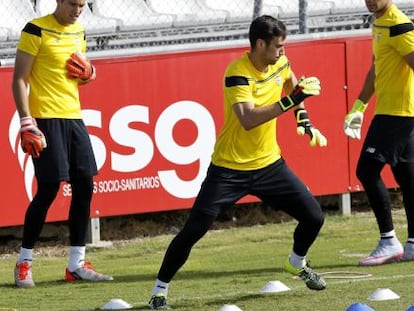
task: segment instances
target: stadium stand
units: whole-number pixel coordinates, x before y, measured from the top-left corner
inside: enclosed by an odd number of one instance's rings
[[[275,0],[270,2],[279,7],[279,18],[283,20],[284,19],[299,18],[299,1],[290,1],[287,5],[285,0]],[[328,1],[308,0],[307,3],[307,16],[326,16],[330,14],[332,9],[332,2]]]
[[[91,35],[97,35],[114,34],[116,33],[117,21],[114,19],[101,17],[93,14],[90,7],[86,5],[80,17],[79,16],[79,21],[84,25],[86,34]],[[35,4],[35,10],[38,15],[45,15],[51,13],[55,10],[56,6],[56,1],[46,0],[37,0]]]
[[[148,6],[155,12],[162,14],[168,14],[174,16],[173,26],[177,27],[201,25],[221,24],[225,22],[226,12],[212,9],[197,0],[176,0],[172,1],[158,0],[146,0]]]
[[[228,23],[234,23],[245,22],[247,23],[251,21],[253,16],[254,0],[241,0],[237,1],[231,0],[201,0],[201,3],[205,6],[210,8],[214,10],[221,11],[225,12],[226,16],[225,21]]]
[[[350,6],[346,1],[340,0],[331,0],[333,5],[331,13],[334,14],[353,13],[366,12],[366,8],[365,3],[364,1],[357,1],[351,4]]]
[[[144,0],[94,0],[92,6],[93,12],[99,16],[116,19],[118,23],[118,31],[134,31],[150,29],[155,29],[172,27],[173,21],[173,15],[161,14],[152,11]]]
[[[8,29],[1,27],[0,28],[0,41],[6,41],[8,38]]]
[[[324,9],[328,9],[328,14],[316,14],[316,10],[313,10],[314,15],[309,14],[312,18],[308,19],[309,24],[308,25],[314,32],[318,32],[325,28],[325,31],[336,30],[345,30],[367,28],[369,27],[368,18],[370,15],[366,8],[364,1],[355,1],[351,2],[340,0],[319,1],[314,0],[308,4],[308,9],[315,5],[324,6]]]
[[[0,0],[0,7],[4,13],[0,19],[0,27],[8,29],[8,40],[12,41],[17,40],[20,36],[21,31],[27,22],[37,16],[34,10],[33,3],[29,0],[15,0],[11,1],[7,0]]]
[[[393,2],[402,9],[414,9],[414,1],[412,0],[394,0]]]
[[[233,40],[247,39],[248,27],[255,14],[270,14],[284,21],[288,28],[290,35],[309,33],[325,33],[333,31],[343,31],[370,28],[371,16],[366,8],[363,0],[307,0],[306,11],[299,12],[299,0],[162,0],[88,0],[88,6],[82,14],[80,20],[84,24],[88,37],[88,51],[99,51],[144,48],[171,46],[175,49],[190,44],[199,43],[201,48],[204,42],[229,42]],[[0,7],[3,14],[0,20],[0,59],[12,59],[21,30],[27,21],[37,16],[46,14],[52,11],[57,3],[53,0],[0,0]],[[393,0],[410,18],[414,19],[414,0]],[[261,3],[261,8],[254,6]]]

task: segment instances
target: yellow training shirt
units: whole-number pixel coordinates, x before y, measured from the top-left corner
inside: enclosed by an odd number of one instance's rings
[[[23,29],[17,49],[36,57],[29,78],[30,89],[29,96],[29,102],[30,112],[33,117],[40,118],[58,118],[81,119],[81,112],[77,80],[67,78],[66,61],[73,52],[80,52],[85,53],[86,49],[86,43],[84,30],[83,26],[77,23],[68,26],[64,26],[58,23],[53,14],[31,20]]]
[[[285,80],[291,76],[291,71],[287,56],[282,56],[275,65],[268,65],[268,72],[261,72],[256,69],[251,62],[247,51],[242,57],[232,62],[227,68],[224,79],[224,125],[216,141],[212,158],[212,163],[215,165],[237,170],[251,170],[263,168],[273,163],[281,157],[281,151],[276,139],[276,118],[248,131],[243,128],[237,116],[233,110],[233,105],[239,103],[250,102],[259,107],[273,104],[279,100],[281,96]]]
[[[384,15],[375,20],[372,32],[372,37],[376,77],[375,82],[375,92],[377,97],[377,101],[375,109],[375,114],[379,114],[399,116],[414,116],[414,74],[412,69],[407,63],[403,57],[414,52],[414,26],[411,20],[405,15],[393,4],[385,13]]]

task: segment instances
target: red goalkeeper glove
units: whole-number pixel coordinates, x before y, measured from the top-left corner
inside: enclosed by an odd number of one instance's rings
[[[295,87],[290,95],[282,98],[278,103],[281,108],[284,112],[299,104],[306,98],[310,96],[319,95],[321,88],[319,79],[315,77],[311,77],[307,78],[303,77],[298,81],[298,83]]]
[[[93,81],[96,77],[96,72],[95,68],[85,56],[78,52],[72,53],[70,57],[67,61],[66,68],[68,71],[68,78],[80,79],[86,81]]]
[[[28,117],[24,117],[20,119],[21,129],[20,127],[21,139],[21,144],[22,150],[30,155],[35,158],[39,157],[42,150],[47,147],[47,146],[44,134],[41,132],[37,126],[35,119],[29,116]]]
[[[307,111],[304,109],[300,108],[296,110],[295,111],[295,116],[297,124],[297,134],[301,136],[305,134],[307,134],[310,138],[310,145],[311,147],[315,147],[317,145],[321,147],[323,147],[327,146],[327,140],[325,136],[317,129],[313,127],[313,126],[310,122]]]

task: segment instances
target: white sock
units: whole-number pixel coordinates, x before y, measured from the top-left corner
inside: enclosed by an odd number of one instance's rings
[[[292,250],[289,257],[289,262],[290,260],[291,265],[297,268],[302,268],[306,266],[306,256],[300,256],[298,255]]]
[[[70,251],[68,269],[71,272],[73,272],[79,268],[83,266],[85,260],[86,246],[70,246]]]
[[[168,294],[168,289],[169,283],[164,282],[159,280],[160,279],[156,279],[154,289],[153,287],[152,294],[153,296],[159,293],[162,293],[166,298]]]
[[[392,230],[392,231],[381,233],[380,234],[381,239],[388,239],[396,237],[396,235],[395,230]]]
[[[20,250],[19,256],[17,261],[20,263],[24,261],[30,261],[30,263],[33,259],[33,249],[29,249],[21,247]]]

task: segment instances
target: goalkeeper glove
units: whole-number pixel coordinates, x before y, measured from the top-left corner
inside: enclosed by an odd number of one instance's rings
[[[280,107],[284,112],[299,104],[306,98],[310,96],[319,95],[321,88],[319,79],[315,77],[311,77],[307,78],[303,77],[298,81],[298,83],[295,87],[290,95],[282,98],[278,103]]]
[[[96,72],[95,68],[89,61],[85,56],[78,52],[72,53],[70,57],[67,61],[66,68],[68,71],[68,77],[74,79],[78,78],[85,81],[93,81],[96,77]]]
[[[22,150],[35,158],[39,157],[42,150],[47,147],[47,146],[44,134],[41,132],[37,126],[35,119],[29,116],[28,117],[24,117],[20,119],[21,129],[20,127],[21,140],[21,144]]]
[[[311,147],[315,147],[317,145],[321,147],[323,147],[327,146],[327,140],[325,136],[321,134],[321,133],[318,129],[314,128],[310,122],[307,111],[304,109],[300,108],[296,110],[295,111],[295,116],[297,124],[297,134],[301,136],[305,134],[309,135],[310,139],[310,145]]]
[[[368,105],[363,102],[359,99],[357,99],[349,113],[345,116],[344,127],[344,131],[346,135],[352,138],[360,139],[361,137],[361,130],[363,119],[364,113]]]

